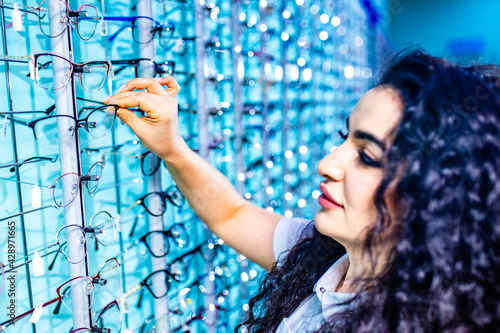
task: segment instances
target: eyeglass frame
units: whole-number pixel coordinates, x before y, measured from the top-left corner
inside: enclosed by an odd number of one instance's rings
[[[37,122],[45,120],[54,118],[58,120],[60,119],[64,119],[64,117],[73,119],[75,122],[75,127],[73,128],[70,127],[68,130],[71,131],[82,128],[86,131],[92,136],[91,132],[90,132],[89,128],[96,128],[97,124],[94,122],[89,123],[88,119],[93,113],[99,111],[97,110],[108,108],[104,105],[94,109],[84,118],[78,119],[73,116],[69,115],[53,115],[44,117],[28,122],[22,121],[17,119],[13,119],[15,123],[27,126],[32,129],[35,140],[38,140],[35,129],[35,126]],[[111,121],[111,125],[109,131],[113,125],[116,118],[117,111],[120,107],[116,105],[108,105],[115,109],[113,116],[113,120]],[[107,134],[108,132],[102,136],[94,138],[100,138]]]
[[[142,153],[137,155],[129,154],[118,153],[117,151],[124,146],[128,144],[139,144],[138,140],[131,140],[120,144],[98,148],[83,148],[80,153],[85,153],[89,154],[93,152],[99,152],[102,154],[108,154],[112,155],[130,157],[137,158],[141,160],[141,171],[144,176],[151,176],[155,174],[159,170],[161,166],[161,161],[157,156],[157,162],[154,167],[152,172],[147,173],[145,170],[145,165],[146,156],[150,154],[156,155],[150,151],[146,151]],[[103,151],[103,149],[110,149],[110,151]]]
[[[155,216],[161,216],[166,212],[167,208],[166,201],[164,200],[168,199],[172,205],[173,205],[180,208],[184,205],[185,201],[185,199],[181,192],[178,189],[176,185],[171,185],[164,191],[157,191],[148,193],[142,197],[136,200],[136,202],[125,209],[121,212],[118,214],[121,216],[123,215],[134,207],[138,205],[141,205],[150,215]],[[152,214],[149,210],[144,204],[144,199],[148,196],[153,194],[158,194],[164,202],[165,203],[164,208],[165,206],[165,210],[159,215]],[[176,188],[178,193],[180,193],[182,200],[182,204],[178,205],[172,201],[171,197],[165,194],[171,189],[173,189]]]
[[[83,89],[88,92],[92,92],[99,91],[103,86],[106,79],[109,75],[112,65],[109,60],[92,60],[81,63],[76,63],[61,55],[50,51],[42,51],[38,52],[34,52],[29,55],[23,56],[12,56],[0,55],[0,61],[8,61],[13,62],[28,63],[30,72],[29,75],[32,80],[41,88],[47,90],[59,90],[64,88],[75,74],[80,77],[80,82]],[[71,66],[71,71],[66,80],[59,88],[49,88],[42,86],[39,82],[39,74],[38,76],[39,65],[37,61],[40,56],[50,56],[58,58],[68,62]],[[83,84],[81,77],[82,73],[86,73],[83,68],[90,64],[106,65],[106,72],[99,88],[94,90],[87,90]],[[49,63],[44,64],[40,65],[42,68]]]
[[[80,6],[78,10],[72,10],[69,8],[69,4],[62,0],[59,0],[60,2],[65,4],[66,10],[66,16],[61,16],[60,23],[65,23],[67,28],[71,23],[70,18],[74,18],[76,22],[76,27],[78,36],[83,40],[86,41],[90,40],[94,35],[97,28],[97,24],[100,19],[98,15],[95,17],[88,17],[88,12],[83,10],[85,6],[86,7],[92,7],[98,13],[97,7],[89,4],[84,4]],[[60,33],[53,35],[46,34],[44,30],[41,25],[42,24],[41,20],[48,14],[42,16],[36,12],[46,11],[40,7],[40,6],[45,0],[40,3],[39,6],[27,6],[17,4],[17,9],[28,14],[33,14],[37,16],[38,20],[38,24],[42,34],[49,38],[56,38],[62,35],[66,29],[62,29]],[[89,38],[83,38],[80,34],[78,23],[78,19],[96,19],[96,23],[93,32]],[[3,2],[1,5],[0,3],[0,8],[2,8],[14,10],[13,3],[11,7],[10,4],[5,5]]]
[[[63,295],[61,295],[61,291],[62,287],[71,282],[78,279],[86,279],[94,285],[94,281],[90,277],[86,276],[79,276],[71,279],[65,282],[56,289],[56,290],[58,297],[55,298],[49,301],[43,303],[41,306],[43,308],[56,302],[61,301],[62,301],[64,293],[63,291]],[[36,308],[32,308],[32,309],[27,311],[22,314],[8,320],[0,324],[0,327],[5,328],[15,324],[17,322],[28,315],[34,312]],[[68,289],[71,286],[67,286]]]
[[[142,61],[148,61],[155,65],[155,72],[154,76],[159,75],[157,74],[163,75],[161,74],[173,75],[175,72],[175,62],[173,61],[167,60],[161,63],[159,63],[149,58],[133,58],[135,59],[121,60],[112,60],[110,61],[112,65],[124,65],[135,66],[135,74],[136,78],[139,77],[139,63]],[[122,66],[124,67],[119,68],[113,72],[115,76],[120,73],[127,66]],[[163,67],[168,67],[168,69],[164,71]]]
[[[83,227],[83,232],[94,234],[96,249],[97,251],[97,245],[98,243],[104,246],[109,246],[113,244],[117,239],[116,231],[117,227],[114,219],[109,212],[105,211],[101,211],[93,215],[91,219],[88,227]],[[109,221],[112,221],[114,234],[114,238],[113,242],[109,244],[105,244],[96,236],[95,236],[97,228],[92,228],[92,221],[99,213],[107,213],[110,217]],[[48,269],[50,271],[52,270],[58,256],[61,252],[65,257],[67,261],[71,263],[66,256],[62,250],[63,246],[66,246],[66,241],[61,244],[57,244],[57,235],[56,238],[56,244],[52,244],[50,247],[57,245],[60,245],[51,263],[49,264]],[[88,241],[86,238],[86,242]],[[117,262],[119,266],[120,264]],[[86,254],[84,257],[85,258]]]
[[[100,266],[100,267],[97,274],[95,276],[91,277],[93,285],[97,284],[98,285],[103,286],[107,284],[107,280],[101,278],[101,274],[102,270],[106,265],[108,262],[115,261],[116,263],[117,264],[110,269],[115,269],[121,267],[121,266],[116,257],[105,260],[107,261]],[[61,305],[62,303],[62,299],[58,301],[58,303],[54,309],[53,314],[56,315],[60,312]],[[67,290],[68,286],[63,292],[63,295]],[[109,292],[105,287],[104,289]],[[114,303],[112,302],[107,305]]]
[[[49,162],[54,163],[59,159],[59,155],[57,155],[53,157],[41,156],[36,156],[28,158],[20,162],[3,165],[0,165],[0,169],[5,168],[9,168],[10,166],[9,172],[13,172],[18,168],[23,165],[33,163],[41,162],[46,161],[51,161]]]
[[[176,243],[178,247],[180,247],[176,241],[171,230],[175,227],[180,227],[184,229],[186,236],[186,244],[190,243],[189,242],[189,236],[185,227],[183,223],[177,223],[173,225],[167,230],[154,230],[147,233],[139,238],[138,241],[143,242],[146,246],[151,255],[156,258],[160,258],[164,257],[169,254],[170,246],[167,240],[170,238]],[[166,248],[165,254],[159,256],[153,253],[153,252],[150,246],[146,240],[148,236],[154,234],[162,234],[166,239],[165,244],[166,242]]]
[[[131,26],[132,30],[132,35],[133,39],[136,43],[143,44],[148,43],[154,39],[155,35],[159,32],[161,36],[161,32],[164,28],[168,29],[165,31],[172,31],[172,36],[175,30],[175,24],[170,21],[164,24],[155,20],[151,17],[145,16],[104,16],[101,18],[105,21],[109,21],[130,22],[130,26],[126,26],[122,27],[115,33],[108,38],[111,43],[122,31]],[[154,25],[152,30],[151,37],[146,41],[138,41],[135,39],[133,31],[135,27],[135,21],[141,18],[151,20]]]
[[[170,286],[170,279],[166,280],[166,291],[165,295],[157,296],[152,290],[147,283],[150,278],[156,274],[163,272],[168,276],[172,278],[177,282],[176,276],[170,270],[166,269],[161,269],[150,273],[150,274],[139,283],[123,294],[116,300],[119,302],[123,302],[130,296],[140,290],[142,290],[145,286],[147,289],[155,299],[159,299],[164,297],[168,294]],[[138,301],[138,306],[139,308],[142,301],[142,294]]]
[[[116,306],[120,314],[119,318],[120,322],[120,330],[117,332],[111,332],[111,330],[106,328],[98,328],[96,323],[92,326],[94,327],[88,328],[82,328],[72,329],[69,333],[85,332],[86,330],[90,332],[109,333],[117,333],[121,332],[121,325],[122,321],[119,304],[116,300],[114,300],[106,305],[99,313],[99,314],[95,322],[98,323],[101,318],[105,312],[106,311],[114,305],[115,306]]]
[[[79,183],[85,182],[86,187],[88,191],[91,195],[97,191],[100,180],[100,175],[90,175],[90,171],[97,165],[101,165],[101,171],[103,167],[103,163],[101,161],[97,161],[90,167],[89,172],[85,175],[80,175],[74,172],[70,172],[62,175],[57,179],[53,185],[41,185],[13,179],[5,178],[0,177],[0,179],[15,182],[22,184],[32,185],[34,186],[45,187],[49,189],[53,189],[53,199],[57,207],[61,207],[61,208],[69,206],[73,202],[77,196],[80,186],[78,186],[78,191],[76,191],[73,197],[70,202],[65,205],[60,205],[57,201],[55,197],[55,193],[58,182],[64,177],[70,175],[77,175],[79,178]],[[98,185],[91,191],[88,186],[88,181],[97,181]],[[24,212],[17,215],[22,215],[30,212]],[[48,208],[52,206],[46,206],[42,208]],[[39,208],[35,210],[41,210]],[[0,220],[1,221],[5,219]]]

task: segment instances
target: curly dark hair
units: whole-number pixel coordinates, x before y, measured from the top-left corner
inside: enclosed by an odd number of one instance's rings
[[[497,66],[459,66],[431,56],[420,50],[409,50],[398,53],[384,71],[377,85],[395,88],[404,103],[402,119],[394,131],[394,142],[387,152],[384,168],[384,177],[375,194],[375,204],[378,214],[363,246],[371,254],[379,235],[392,225],[396,226],[396,244],[391,253],[391,261],[374,281],[360,281],[365,286],[371,286],[357,296],[361,302],[351,302],[347,310],[328,319],[318,332],[500,332],[500,73]],[[258,294],[250,302],[249,318],[242,324],[251,332],[274,332],[284,317],[288,317],[311,292],[314,284],[346,250],[334,240],[313,229],[289,252],[282,266],[275,265],[266,277]],[[398,221],[391,221],[386,201],[390,185],[394,188]],[[378,259],[373,256],[373,266]]]

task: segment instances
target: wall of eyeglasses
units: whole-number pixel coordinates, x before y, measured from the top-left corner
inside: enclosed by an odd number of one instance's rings
[[[244,1],[185,1],[179,0],[103,1],[26,0],[15,3],[0,2],[2,50],[0,69],[2,130],[0,136],[0,246],[1,250],[0,329],[9,332],[177,332],[229,332],[245,317],[249,299],[256,291],[263,271],[214,237],[190,209],[158,158],[143,149],[132,132],[116,118],[116,108],[99,102],[134,77],[173,75],[183,88],[178,98],[180,131],[192,149],[198,152],[226,175],[249,201],[287,216],[314,216],[320,176],[315,172],[317,163],[337,142],[337,130],[345,127],[345,118],[371,80],[373,42],[361,4],[346,0]]]

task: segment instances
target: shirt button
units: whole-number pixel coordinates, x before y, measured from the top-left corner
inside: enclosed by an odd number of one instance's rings
[[[323,293],[327,290],[323,287],[319,287],[321,288],[319,289],[321,293]]]

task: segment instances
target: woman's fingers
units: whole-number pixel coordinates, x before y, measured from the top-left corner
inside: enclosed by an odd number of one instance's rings
[[[128,82],[125,86],[121,88],[119,92],[123,92],[132,91],[135,89],[146,89],[147,92],[159,95],[164,95],[168,94],[170,97],[175,98],[180,90],[180,87],[176,80],[171,76],[168,76],[157,79],[153,78],[135,78]],[[168,86],[166,90],[162,87],[165,85]]]
[[[167,85],[167,87],[166,91],[172,98],[176,98],[176,97],[180,90],[180,86],[175,79],[171,76],[166,76],[168,77],[162,77],[158,79],[158,81],[162,86]]]
[[[141,125],[141,118],[132,111],[126,108],[121,108],[117,110],[117,117],[124,123],[131,128],[134,132],[139,129],[140,129]]]
[[[147,113],[149,117],[154,119],[159,117],[158,110],[165,110],[170,103],[174,109],[177,105],[175,100],[166,96],[160,96],[139,91],[132,91],[130,92],[125,92],[117,94],[111,97],[110,101],[105,101],[105,103],[118,105],[122,108],[132,108],[137,107],[141,110]]]

